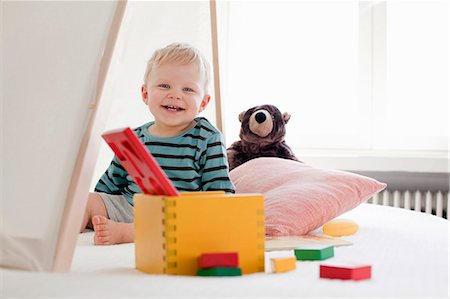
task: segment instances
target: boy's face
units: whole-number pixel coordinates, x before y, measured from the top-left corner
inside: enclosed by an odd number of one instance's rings
[[[155,126],[160,130],[164,130],[176,133],[177,131],[181,132],[191,126],[194,118],[205,109],[210,100],[210,96],[205,94],[204,89],[205,79],[200,72],[198,64],[192,63],[187,65],[169,64],[154,67],[146,82],[141,89],[143,101],[149,108],[155,119]]]

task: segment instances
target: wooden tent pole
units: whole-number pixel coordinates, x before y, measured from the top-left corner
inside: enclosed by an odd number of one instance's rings
[[[106,124],[106,116],[109,109],[110,102],[108,98],[101,99],[105,91],[104,88],[123,18],[128,0],[118,0],[115,13],[101,60],[96,89],[95,101],[89,105],[90,113],[90,118],[85,132],[82,141],[71,180],[56,243],[56,249],[52,267],[52,271],[57,272],[68,272],[70,268],[80,229],[81,224],[88,198],[88,192],[97,157],[98,149],[100,145],[101,135]]]
[[[211,27],[212,49],[212,59],[213,57],[212,65],[214,77],[214,91],[215,103],[216,121],[216,125],[219,130],[224,134],[224,130],[222,118],[222,111],[221,98],[219,62],[218,43],[217,17],[216,0],[210,0],[210,9]]]

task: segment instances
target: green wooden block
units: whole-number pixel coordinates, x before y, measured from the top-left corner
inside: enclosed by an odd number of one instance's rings
[[[242,276],[241,269],[241,268],[218,267],[213,267],[213,268],[202,269],[198,269],[197,274],[199,276]]]
[[[309,246],[305,246],[299,247],[294,250],[296,257],[297,260],[324,260],[330,258],[334,256],[334,248],[333,246],[311,245]]]

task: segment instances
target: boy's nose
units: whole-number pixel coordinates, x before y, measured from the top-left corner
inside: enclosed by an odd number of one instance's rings
[[[177,93],[170,93],[168,97],[171,99],[181,99],[181,95]]]

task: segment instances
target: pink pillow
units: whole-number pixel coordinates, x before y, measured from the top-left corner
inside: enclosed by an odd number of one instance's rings
[[[251,160],[230,171],[231,179],[235,185],[237,193],[263,193],[265,197],[265,222],[267,235],[303,235],[321,226],[341,214],[354,208],[385,188],[387,185],[371,178],[343,171],[318,168],[294,161],[280,158],[268,158],[264,157]]]

